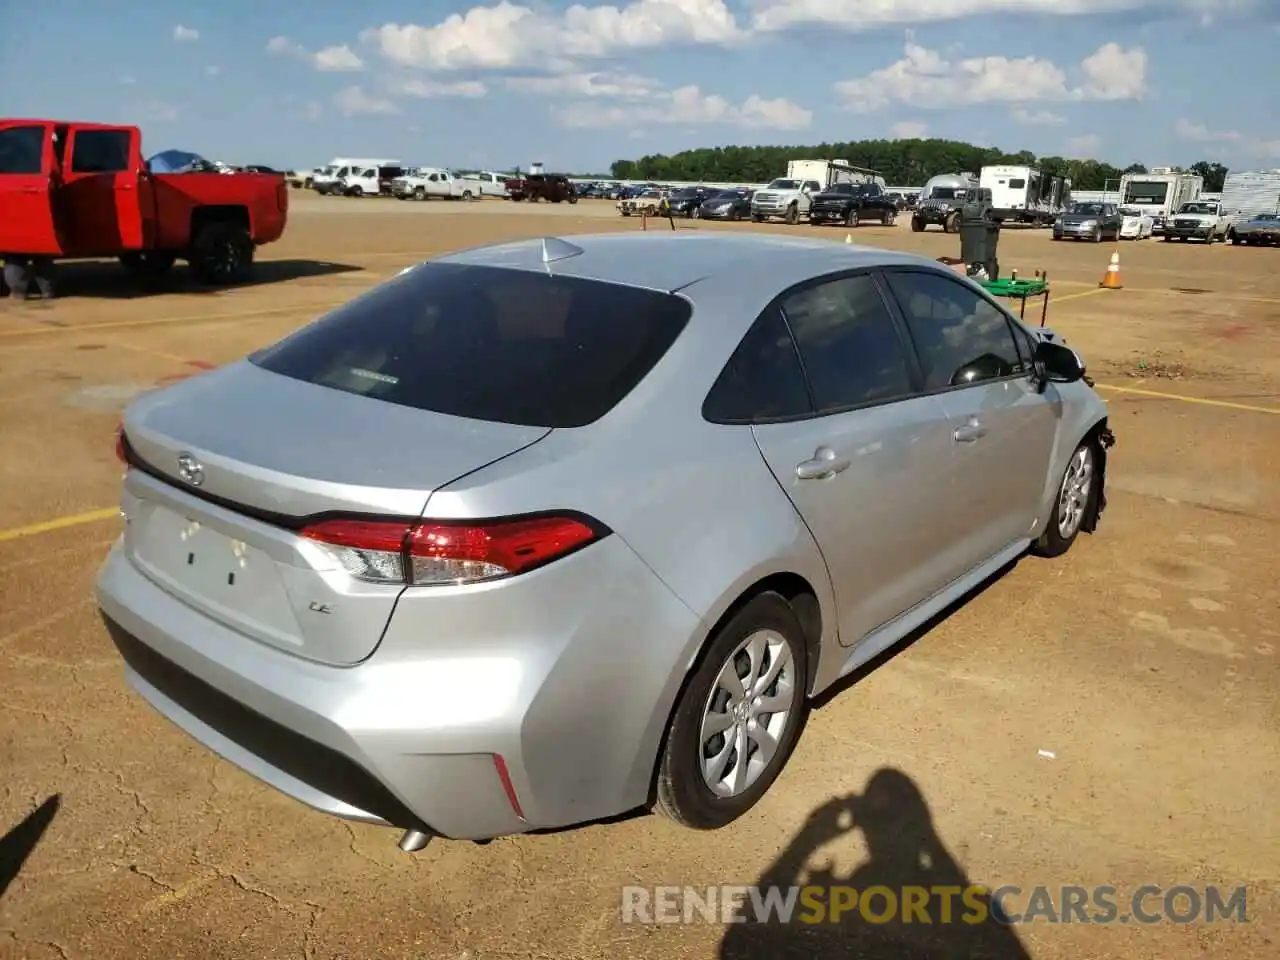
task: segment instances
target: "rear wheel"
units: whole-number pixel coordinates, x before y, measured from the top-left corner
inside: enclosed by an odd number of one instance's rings
[[[925,224],[921,218],[913,216],[910,225],[912,232],[923,232],[925,228]]]
[[[782,770],[794,748],[808,712],[808,663],[804,632],[791,605],[782,596],[769,591],[753,598],[715,632],[678,700],[669,723],[657,770],[656,805],[659,812],[685,826],[702,830],[719,829],[746,813],[760,800]]]
[[[193,271],[202,282],[213,285],[233,284],[247,280],[251,274],[255,249],[250,234],[245,227],[229,222],[213,222],[200,227],[194,239],[188,260]]]
[[[359,198],[363,197],[364,193],[363,189],[358,185],[354,185],[347,191],[347,195],[351,197]]]

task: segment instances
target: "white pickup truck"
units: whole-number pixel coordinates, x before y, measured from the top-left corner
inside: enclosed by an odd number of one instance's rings
[[[1218,201],[1197,200],[1183,203],[1173,215],[1164,223],[1164,241],[1178,240],[1183,241],[1200,240],[1208,244],[1219,241],[1225,242],[1230,228],[1230,218],[1225,214],[1222,204]]]
[[[461,179],[469,184],[473,183],[478,186],[480,197],[506,198],[508,194],[506,182],[510,175],[487,171],[462,174]]]
[[[440,168],[415,168],[392,182],[392,193],[397,199],[404,200],[408,199],[427,200],[432,198],[469,201],[479,199],[480,195],[480,185],[474,181],[456,177],[450,171]]]
[[[754,194],[751,203],[751,216],[753,221],[760,223],[778,216],[789,224],[795,224],[808,217],[811,205],[811,197],[822,191],[823,186],[819,181],[790,178],[777,178]]]

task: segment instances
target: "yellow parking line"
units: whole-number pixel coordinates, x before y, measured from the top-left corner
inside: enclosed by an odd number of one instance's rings
[[[77,514],[68,515],[24,526],[0,531],[0,543],[11,541],[91,523],[100,522],[119,516],[119,507],[97,509]]]
[[[1096,287],[1096,288],[1061,296],[1054,296],[1050,295],[1050,304],[1054,304],[1075,299],[1096,295],[1101,293],[1110,292],[1107,288]]]
[[[1121,393],[1189,403],[1243,411],[1273,414],[1280,414],[1280,408],[1245,404],[1208,398],[1181,395],[1137,388],[1098,383],[1097,388]]]

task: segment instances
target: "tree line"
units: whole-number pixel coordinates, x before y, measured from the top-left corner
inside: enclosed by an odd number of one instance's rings
[[[799,159],[843,159],[856,166],[876,170],[889,185],[920,187],[933,175],[966,171],[976,173],[984,166],[1001,164],[1035,166],[1047,173],[1069,177],[1075,190],[1115,189],[1122,174],[1149,172],[1140,162],[1121,168],[1093,159],[1070,159],[1057,156],[1038,157],[1028,150],[1009,154],[1000,149],[941,139],[873,140],[803,146],[732,146],[686,150],[673,155],[653,154],[634,160],[616,160],[611,166],[612,178],[626,180],[736,182],[751,183],[766,182],[785,174],[787,161]],[[1205,191],[1220,192],[1228,169],[1221,164],[1201,160],[1185,169],[1203,176]]]

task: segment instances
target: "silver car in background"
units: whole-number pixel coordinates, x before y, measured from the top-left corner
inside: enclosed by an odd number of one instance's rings
[[[125,528],[99,573],[98,603],[134,690],[187,733],[253,775],[322,812],[400,827],[404,849],[417,849],[432,835],[474,839],[577,824],[652,806],[691,828],[721,828],[753,807],[783,769],[814,698],[1029,549],[1056,556],[1096,525],[1104,504],[1108,414],[1073,350],[1019,321],[977,286],[930,260],[880,249],[764,235],[634,233],[516,242],[461,252],[416,266],[249,358],[133,401],[120,428]]]

